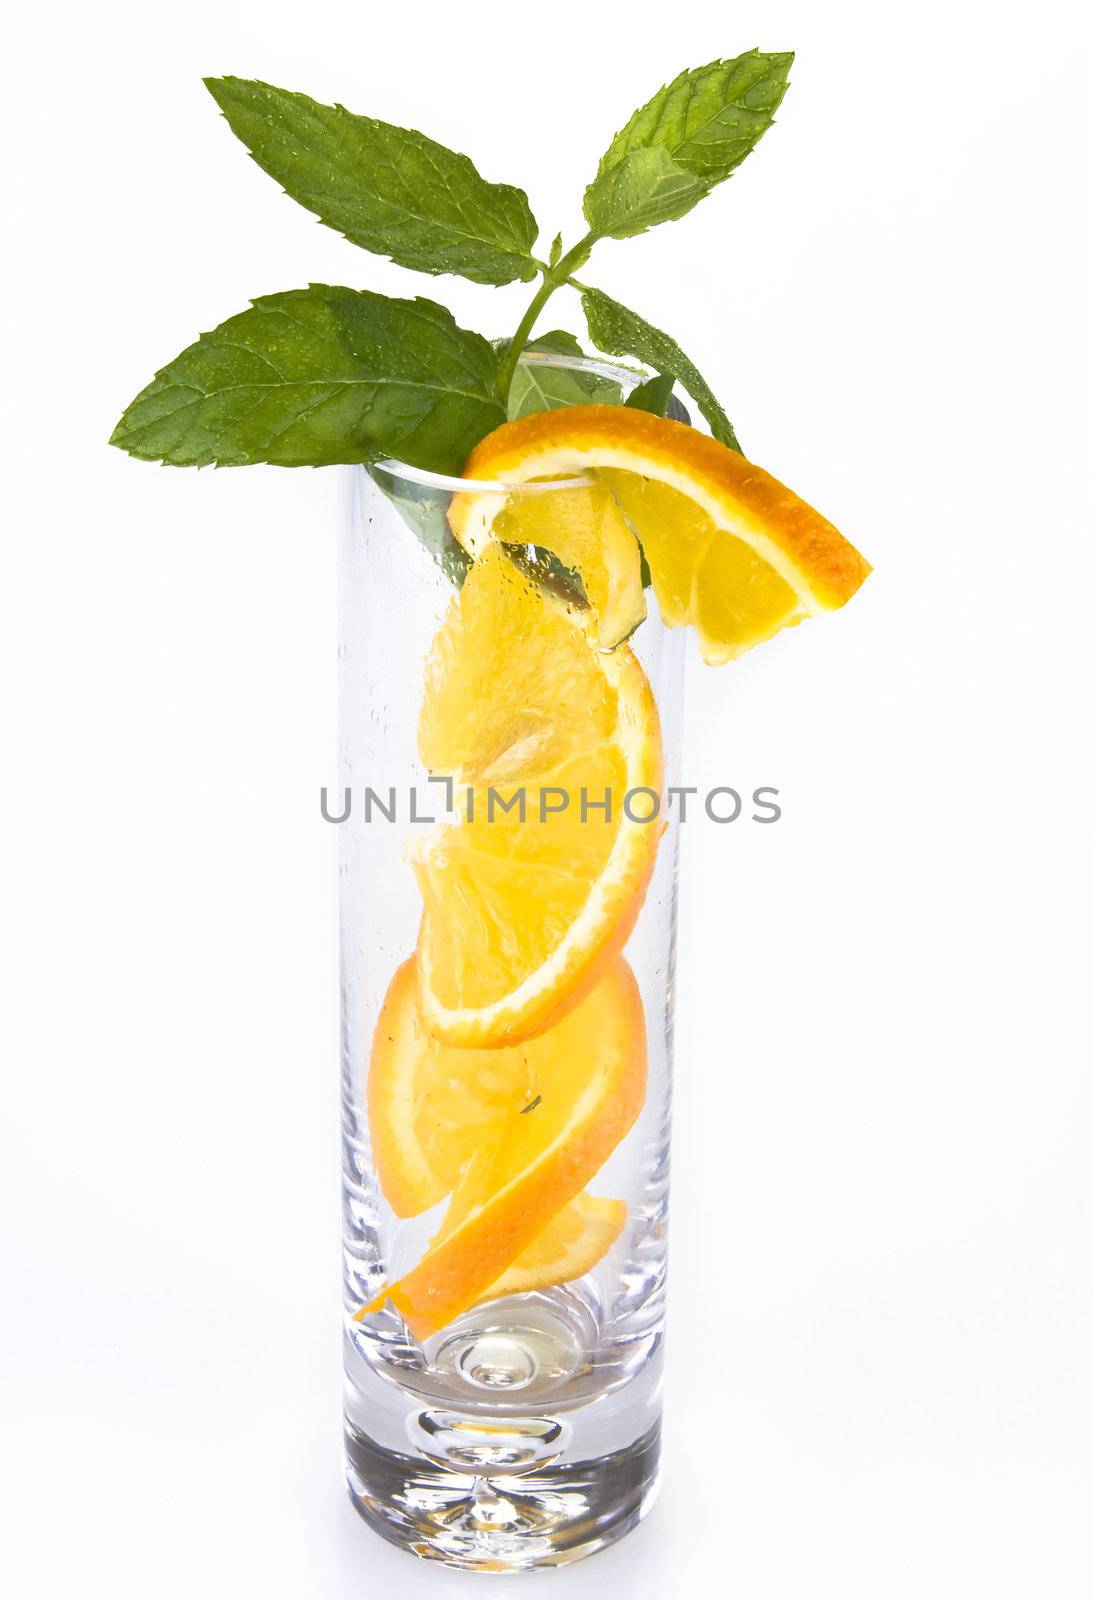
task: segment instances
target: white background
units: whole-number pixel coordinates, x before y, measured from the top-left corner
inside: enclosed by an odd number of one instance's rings
[[[1084,1600],[1093,1587],[1089,1508],[1093,1476],[1089,960],[1090,648],[1088,8],[951,3],[591,4],[142,4],[18,8],[6,25],[4,168],[2,685],[4,1216],[3,1561],[16,1596],[469,1596],[482,1582],[418,1565],[365,1532],[340,1483],[334,830],[318,818],[318,786],[334,780],[335,473],[162,471],[105,448],[115,416],[159,364],[256,295],[316,279],[435,296],[491,335],[513,327],[528,294],[405,275],[318,226],[246,160],[199,82],[208,72],[257,76],[427,131],[529,191],[546,236],[577,226],[579,195],[608,136],[668,75],[754,44],[799,52],[785,108],[756,156],[688,220],[600,250],[585,274],[672,331],[712,377],[750,453],[826,510],[877,568],[853,605],[721,671],[691,672],[686,731],[688,782],[779,786],[786,813],[777,827],[694,825],[685,836],[678,1021],[678,1099],[665,1489],[651,1520],[610,1554],[535,1582],[553,1594],[863,1600]]]

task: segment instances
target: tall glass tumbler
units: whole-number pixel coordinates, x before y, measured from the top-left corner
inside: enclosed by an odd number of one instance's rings
[[[454,497],[488,493],[518,511],[536,497],[585,493],[589,481],[475,485],[390,462],[354,472],[340,559],[340,795],[328,797],[328,815],[341,820],[340,883],[344,1164],[346,1443],[350,1495],[363,1518],[384,1537],[418,1555],[472,1570],[501,1571],[565,1564],[619,1538],[651,1505],[658,1473],[666,1248],[677,845],[669,788],[678,781],[684,633],[663,627],[650,592],[648,618],[619,650],[634,653],[654,698],[664,750],[660,792],[612,795],[616,820],[623,807],[658,840],[645,898],[623,950],[563,1023],[548,1022],[534,1037],[488,1050],[436,1042],[421,1016],[414,979],[424,903],[412,859],[441,828],[460,827],[465,803],[450,774],[426,769],[420,747],[423,698],[468,565],[448,520]],[[502,1275],[475,1290],[471,1304],[438,1325],[405,1314],[385,1292],[412,1271],[459,1218],[495,1198],[488,1182],[460,1201],[469,1168],[496,1139],[504,1116],[534,1156],[537,1124],[564,1141],[554,1104],[603,1066],[580,1055],[587,1008],[608,1006],[610,985],[629,996],[630,1047],[642,1079],[594,1174],[557,1162],[551,1199],[518,1207]],[[528,356],[520,366],[525,407],[626,394],[638,379],[622,369],[562,357]],[[515,580],[581,623],[572,577],[535,546],[505,546]],[[498,816],[499,827],[541,829],[533,794],[528,817]],[[482,660],[482,695],[506,664]],[[604,828],[604,812],[590,806],[586,826]],[[487,1234],[478,1261],[501,1245]]]

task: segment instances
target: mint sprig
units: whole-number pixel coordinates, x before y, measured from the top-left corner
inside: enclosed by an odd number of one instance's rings
[[[247,465],[261,461],[284,466],[362,463],[390,454],[416,466],[457,473],[474,443],[506,419],[495,388],[497,355],[487,339],[459,327],[445,308],[426,299],[398,300],[343,287],[312,285],[307,288],[260,298],[247,310],[205,334],[165,368],[128,408],[110,440],[133,455],[174,465]]]
[[[256,81],[227,77],[204,80],[232,129],[260,167],[279,183],[287,194],[356,244],[406,267],[433,274],[454,273],[482,284],[499,285],[535,278],[537,266],[532,250],[539,230],[522,189],[485,181],[468,158],[413,130],[401,128]]]
[[[529,373],[519,362],[547,302],[563,286],[580,293],[591,340],[606,355],[635,357],[656,373],[633,403],[663,412],[669,378],[691,394],[718,439],[739,450],[733,426],[699,370],[668,334],[578,277],[600,239],[624,239],[685,215],[738,167],[770,126],[785,93],[792,54],[753,51],[682,73],[639,108],[610,143],[583,198],[588,232],[567,249],[556,236],[545,262],[534,256],[538,227],[523,190],[484,179],[470,160],[421,134],[257,81],[228,77],[205,80],[229,124],[257,162],[291,197],[358,246],[421,273],[455,273],[482,285],[539,280],[512,338],[495,344],[461,326],[435,301],[392,299],[362,289],[321,285],[264,297],[202,337],[161,370],[127,408],[110,441],[140,458],[182,465],[370,463],[389,455],[435,471],[457,474],[473,445],[510,415],[576,400],[618,402],[617,386],[588,374],[546,368]],[[573,354],[572,335],[543,335],[541,347]]]
[[[644,104],[616,136],[601,159],[597,175],[585,194],[584,213],[596,237],[629,237],[657,223],[681,217],[733,172],[753,149],[772,122],[787,87],[792,54],[763,54],[755,50],[729,61],[717,61],[683,73]]]
[[[594,238],[625,238],[634,236],[659,223],[680,218],[708,193],[710,185],[678,164],[664,147],[654,146],[630,151],[620,162],[603,172],[585,192],[584,212]]]
[[[627,160],[636,150],[662,148],[685,170],[705,180],[710,187],[725,180],[750,153],[771,124],[786,91],[793,54],[751,51],[730,60],[719,60],[682,73],[635,112],[623,129],[615,136],[600,162],[600,176]]]
[[[581,295],[590,337],[598,348],[610,355],[634,357],[675,380],[692,396],[709,425],[714,436],[734,450],[740,451],[740,445],[731,422],[698,369],[670,336],[600,290],[583,284]]]
[[[525,362],[518,367],[508,392],[508,415],[511,420],[526,414],[567,406],[598,403],[619,405],[623,399],[620,383],[591,371],[572,367]],[[585,354],[576,338],[565,330],[554,330],[529,342],[525,350],[532,353],[553,354],[571,358],[580,358]],[[507,348],[509,341],[502,341],[503,348]]]
[[[624,403],[630,409],[642,410],[654,415],[662,417],[666,416],[672,398],[674,383],[673,376],[666,374],[660,374],[637,385],[627,397]]]

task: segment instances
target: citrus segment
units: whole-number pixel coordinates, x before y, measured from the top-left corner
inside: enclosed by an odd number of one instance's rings
[[[645,1094],[646,1038],[642,1002],[632,971],[619,957],[588,996],[549,1031],[521,1046],[495,1052],[461,1051],[434,1044],[409,1017],[413,1010],[412,974],[401,968],[389,1006],[400,1013],[400,1027],[387,1029],[402,1053],[374,1057],[372,1076],[407,1081],[396,1093],[389,1083],[370,1090],[370,1103],[415,1105],[414,1086],[442,1086],[439,1098],[420,1097],[405,1130],[413,1152],[427,1151],[421,1128],[432,1118],[444,1125],[444,1134],[421,1159],[423,1171],[433,1162],[460,1170],[443,1225],[417,1265],[357,1314],[360,1318],[390,1298],[417,1337],[425,1338],[488,1293],[515,1263],[528,1274],[560,1270],[566,1260],[589,1260],[621,1217],[609,1201],[575,1214],[544,1240],[543,1231],[575,1200],[637,1119]],[[507,1091],[482,1096],[483,1119],[466,1130],[434,1116],[452,1086],[443,1084],[449,1073],[464,1080],[453,1089],[458,1097],[475,1094],[474,1072],[484,1054],[501,1058],[495,1085],[511,1067]],[[373,1113],[374,1157],[384,1189],[395,1178],[394,1195],[426,1194],[427,1183],[415,1188],[419,1154],[411,1153],[409,1176],[398,1169],[403,1153],[382,1147],[399,1134],[395,1122],[377,1122]],[[520,1258],[538,1241],[539,1246],[526,1261]]]
[[[367,1081],[367,1107],[373,1161],[382,1193],[398,1217],[410,1217],[424,1212],[451,1194],[472,1153],[494,1139],[500,1121],[513,1106],[526,1106],[536,1095],[537,1075],[526,1050],[459,1050],[436,1041],[424,1028],[419,1008],[416,958],[412,957],[400,966],[390,985],[375,1028]]]
[[[695,625],[703,657],[712,663],[725,662],[800,620],[844,605],[872,569],[828,521],[775,478],[728,447],[686,425],[630,408],[592,405],[538,413],[501,426],[476,445],[464,468],[468,477],[525,482],[580,472],[592,476],[610,489],[643,548],[662,613],[668,625]],[[455,535],[470,553],[483,550],[507,501],[499,494],[457,495],[448,514]],[[553,549],[545,532],[539,543]]]
[[[657,710],[644,672],[627,645],[605,655],[571,612],[538,588],[493,544],[473,566],[440,629],[429,659],[419,731],[420,756],[433,773],[452,776],[463,820],[431,831],[412,856],[424,903],[418,966],[423,1019],[430,1032],[454,1045],[494,1047],[530,1038],[578,1002],[621,949],[635,922],[652,872],[661,824],[630,819],[624,803],[628,790],[661,787],[662,759]]]
[[[514,494],[492,522],[491,535],[506,545],[530,545],[548,549],[563,565],[577,572],[596,618],[597,643],[601,649],[611,649],[628,637],[646,616],[639,547],[615,497],[603,483],[589,482],[586,486],[554,490],[543,494]],[[481,545],[470,553],[481,555]]]
[[[541,1290],[572,1281],[591,1271],[617,1240],[625,1224],[627,1209],[625,1201],[582,1194],[569,1202],[478,1300],[497,1299],[507,1295]]]

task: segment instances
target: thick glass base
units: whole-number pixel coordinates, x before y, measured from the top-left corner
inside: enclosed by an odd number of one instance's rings
[[[563,1565],[591,1554],[623,1536],[650,1509],[656,1494],[660,1449],[660,1422],[629,1446],[606,1455],[521,1470],[521,1455],[536,1455],[550,1441],[527,1434],[525,1421],[509,1429],[495,1419],[467,1428],[468,1419],[446,1418],[449,1424],[464,1425],[465,1452],[481,1466],[494,1466],[490,1474],[461,1473],[382,1446],[350,1423],[345,1431],[350,1498],[365,1521],[387,1540],[420,1557],[475,1571],[507,1572]]]
[[[384,1537],[419,1556],[470,1569],[501,1572],[560,1565],[594,1552],[625,1534],[651,1505],[657,1483],[661,1403],[660,1337],[636,1333],[617,1343],[603,1339],[589,1303],[571,1287],[490,1302],[469,1312],[423,1346],[410,1343],[392,1315],[374,1318],[372,1329],[349,1323],[346,1350],[346,1445],[350,1495],[364,1519]]]

